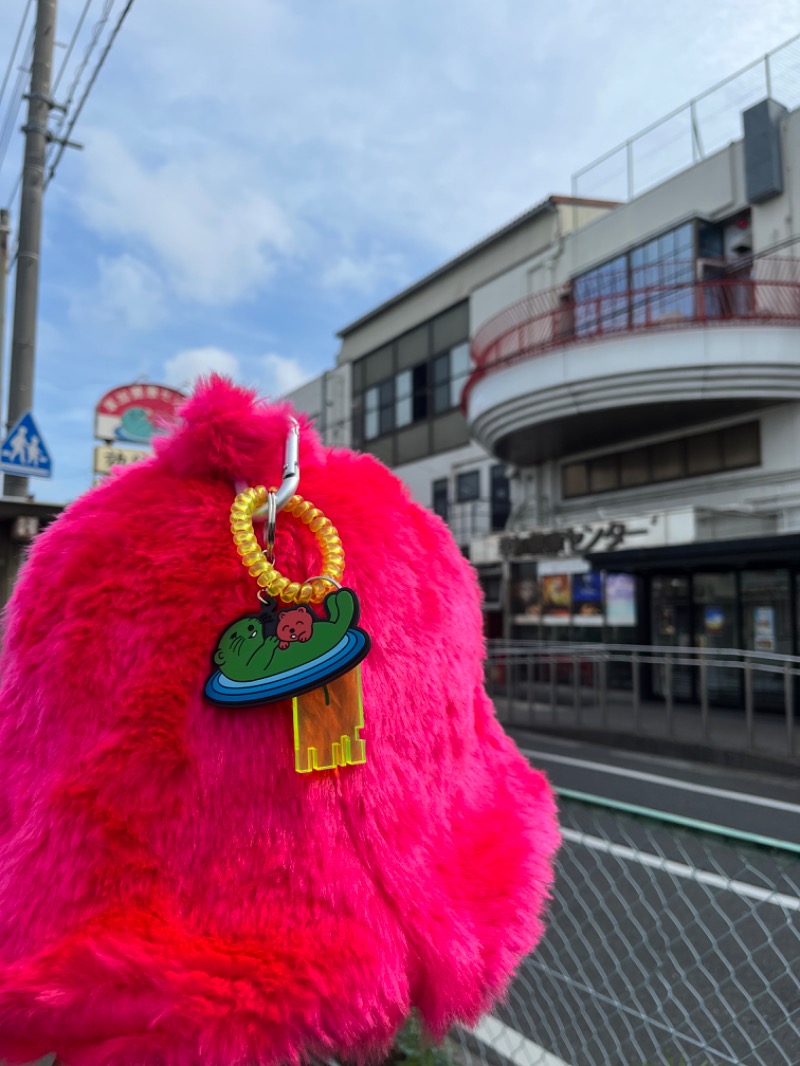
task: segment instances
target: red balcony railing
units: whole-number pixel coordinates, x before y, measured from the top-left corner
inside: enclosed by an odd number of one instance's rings
[[[663,279],[666,266],[671,267],[673,280],[630,288],[611,274],[601,279],[606,291],[578,300],[574,296],[584,288],[579,282],[570,291],[557,287],[522,299],[488,320],[473,337],[471,351],[474,368],[462,395],[462,406],[466,411],[469,394],[476,383],[489,373],[565,346],[593,342],[613,336],[653,330],[675,330],[722,324],[743,325],[800,325],[800,259],[764,257],[744,266],[702,260],[688,264],[658,264],[638,270],[641,277],[647,269],[660,270]]]

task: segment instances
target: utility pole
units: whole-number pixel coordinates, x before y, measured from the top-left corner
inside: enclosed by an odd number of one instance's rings
[[[10,218],[8,209],[0,209],[0,409],[2,409],[2,385],[4,370],[5,337],[6,329],[6,306],[8,263],[8,240],[10,232]]]
[[[56,0],[37,0],[37,8],[27,121],[23,131],[25,135],[25,150],[22,180],[10,373],[6,431],[27,411],[32,409],[38,301],[39,273],[46,149],[49,141],[48,120],[53,103],[50,98],[53,53],[56,27]],[[4,496],[26,497],[28,493],[28,477],[6,474],[4,478]]]

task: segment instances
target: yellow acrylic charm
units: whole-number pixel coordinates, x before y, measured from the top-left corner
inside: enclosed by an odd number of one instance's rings
[[[365,744],[360,735],[364,725],[360,666],[327,684],[293,698],[293,714],[295,757],[295,767],[298,773],[331,769],[341,766],[362,764],[366,762]]]

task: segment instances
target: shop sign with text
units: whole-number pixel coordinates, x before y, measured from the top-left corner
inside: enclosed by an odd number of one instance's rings
[[[149,444],[154,436],[165,431],[176,419],[178,409],[185,399],[184,394],[169,387],[148,383],[139,382],[115,388],[102,397],[95,411],[95,437],[108,443],[116,441],[144,444]]]

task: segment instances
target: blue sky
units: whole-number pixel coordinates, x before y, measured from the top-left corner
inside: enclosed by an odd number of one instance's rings
[[[138,378],[183,388],[204,370],[216,369],[276,396],[335,362],[338,328],[551,193],[569,193],[572,173],[643,127],[800,31],[800,0],[674,0],[668,5],[636,0],[326,0],[136,0],[73,134],[86,148],[67,152],[46,195],[34,412],[54,460],[54,479],[30,482],[37,499],[67,502],[92,483],[93,408],[104,391]],[[106,35],[124,6],[123,0],[94,0],[60,86],[61,97],[70,85],[105,7]],[[0,206],[10,206],[16,228],[18,200],[9,201],[22,164],[22,135],[15,132],[0,169]],[[0,75],[4,70],[27,0],[3,0],[0,12]],[[58,40],[69,42],[86,0],[59,0]]]

